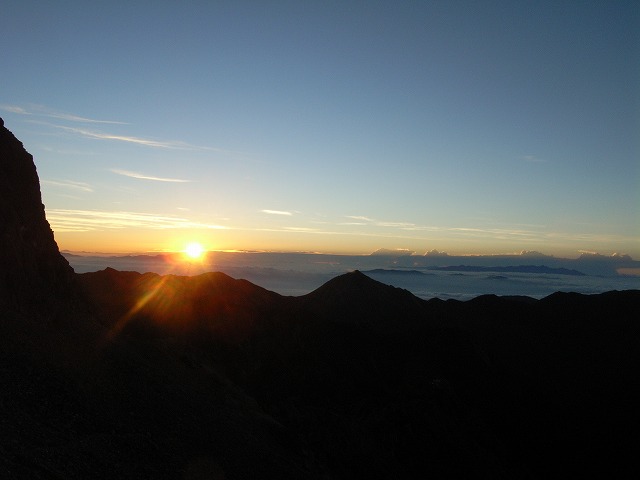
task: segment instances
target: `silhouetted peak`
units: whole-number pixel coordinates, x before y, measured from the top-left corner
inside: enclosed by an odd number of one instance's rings
[[[46,219],[41,197],[39,181],[33,158],[24,148],[21,142],[5,127],[3,122],[0,128],[0,305],[5,304],[16,307],[43,304],[62,300],[70,294],[73,272],[66,259],[60,254],[51,229]]]
[[[485,295],[480,295],[468,301],[469,304],[481,305],[485,305],[494,304],[500,301],[500,297],[494,294],[483,294]]]
[[[369,277],[357,269],[353,271],[340,275],[330,280],[310,294],[308,295],[313,295],[332,296],[336,297],[341,296],[348,296],[352,297],[356,296],[373,294],[375,292],[392,290],[393,287],[383,284]]]
[[[406,290],[379,282],[356,270],[334,278],[306,296],[302,297],[309,308],[328,320],[347,323],[366,324],[375,328],[386,330],[390,329],[403,328],[422,316],[424,312],[424,302]]]

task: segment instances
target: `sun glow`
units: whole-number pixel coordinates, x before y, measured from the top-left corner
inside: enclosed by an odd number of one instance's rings
[[[197,259],[201,258],[204,252],[204,247],[199,243],[195,242],[191,242],[186,245],[184,252],[187,257],[191,259]]]

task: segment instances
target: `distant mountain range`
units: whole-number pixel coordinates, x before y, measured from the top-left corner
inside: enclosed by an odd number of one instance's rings
[[[378,268],[375,269],[363,271],[364,274],[371,275],[391,275],[414,276],[420,276],[429,275],[429,273],[425,273],[424,271],[399,269],[390,269]]]
[[[502,266],[490,266],[486,267],[482,266],[456,265],[458,266],[434,267],[427,268],[430,270],[437,271],[460,272],[489,272],[512,273],[531,273],[548,274],[565,275],[584,276],[585,274],[579,271],[562,268],[555,268],[547,267],[542,265],[538,266],[532,265]],[[393,275],[425,275],[424,271],[415,270],[393,269],[372,269],[363,273],[382,275],[386,274]]]
[[[457,266],[435,267],[431,267],[430,270],[447,271],[470,272],[489,272],[512,273],[529,273],[550,274],[563,275],[584,276],[585,274],[579,271],[562,268],[553,268],[541,265],[537,266],[533,265],[501,266],[491,266],[487,267],[479,266],[459,265]]]
[[[495,269],[509,267],[540,269],[547,268],[555,274],[576,275],[616,276],[623,275],[640,275],[640,263],[627,255],[616,255],[608,256],[593,254],[582,254],[579,258],[572,259],[549,256],[536,252],[513,255],[480,255],[458,256],[443,254],[414,255],[409,252],[395,254],[390,250],[382,250],[370,255],[339,255],[308,253],[278,252],[210,252],[201,263],[219,267],[230,265],[262,266],[284,268],[288,265],[303,265],[318,266],[340,265],[349,270],[393,269],[398,270],[403,269],[418,270],[451,268],[461,266],[466,268],[483,267]],[[104,256],[86,253],[80,257],[93,259],[104,268],[126,262],[169,263],[182,254],[170,253],[135,255],[112,255]],[[81,256],[68,252],[62,254],[72,261]],[[532,273],[545,273],[540,270]],[[528,273],[522,269],[519,273]],[[578,273],[566,273],[571,270]]]

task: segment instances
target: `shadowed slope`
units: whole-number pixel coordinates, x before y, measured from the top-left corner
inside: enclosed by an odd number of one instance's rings
[[[108,268],[102,271],[79,275],[83,289],[93,303],[100,305],[99,315],[115,334],[133,323],[170,332],[219,334],[239,341],[249,335],[279,303],[281,296],[243,280],[236,280],[222,273],[207,273],[192,277],[169,275],[162,276],[153,273],[121,272]]]

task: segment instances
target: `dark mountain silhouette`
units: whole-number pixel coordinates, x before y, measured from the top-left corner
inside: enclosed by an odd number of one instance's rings
[[[3,232],[0,238],[0,306],[24,306],[36,303],[43,307],[55,310],[58,294],[67,292],[73,282],[73,271],[66,260],[60,255],[51,229],[45,217],[45,212],[41,197],[36,169],[32,156],[25,151],[21,142],[15,138],[11,132],[4,127],[4,122],[0,118],[0,224]]]
[[[316,290],[300,298],[302,304],[310,314],[324,322],[353,324],[384,331],[389,329],[394,330],[402,330],[416,323],[421,323],[424,313],[424,304],[416,297],[406,290],[389,286],[376,281],[357,270],[334,278]]]
[[[357,271],[336,278],[304,297],[282,297],[248,284],[234,293],[230,302],[225,297],[239,282],[223,275],[217,277],[226,288],[211,288],[206,305],[199,304],[197,295],[174,296],[183,312],[173,325],[151,307],[129,317],[123,335],[161,345],[165,352],[196,370],[216,371],[247,394],[317,454],[326,468],[340,478],[411,478],[423,471],[437,478],[476,475],[504,478],[528,476],[545,478],[595,470],[607,473],[607,463],[615,458],[618,471],[631,467],[638,415],[633,406],[639,395],[629,391],[640,362],[634,343],[640,336],[635,314],[640,303],[640,292],[632,291],[596,295],[558,294],[539,300],[523,297],[482,296],[466,302],[432,300],[423,301],[403,290],[378,283]],[[115,299],[131,299],[119,311],[130,311],[148,283],[149,275],[108,270],[79,276],[95,298],[113,291]],[[169,277],[175,288],[188,290],[184,285],[203,282],[199,277]],[[130,285],[137,294],[128,295],[121,285]],[[229,329],[229,318],[238,319],[235,329]],[[173,311],[169,301],[162,311]],[[235,305],[221,310],[220,305]]]
[[[466,302],[419,299],[407,291],[379,283],[357,270],[333,279],[306,296],[285,297],[217,272],[190,277],[109,270],[71,275],[60,256],[43,213],[35,170],[15,168],[16,158],[28,159],[4,130],[1,164],[4,186],[23,184],[32,194],[26,200],[4,193],[0,216],[13,221],[2,224],[2,240],[13,247],[0,251],[2,266],[0,337],[0,471],[6,478],[406,478],[558,478],[590,476],[625,478],[639,467],[640,395],[635,388],[640,368],[639,291],[610,292],[598,295],[559,293],[543,298],[482,296]]]
[[[563,275],[584,276],[585,274],[579,271],[560,267],[561,268],[554,268],[541,265],[494,266],[487,266],[489,267],[479,266],[459,265],[457,266],[434,267],[429,268],[432,270],[466,272],[493,272],[516,273],[533,273],[550,274]]]

